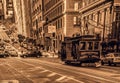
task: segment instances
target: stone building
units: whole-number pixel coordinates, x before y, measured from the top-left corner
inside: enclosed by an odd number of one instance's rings
[[[25,21],[25,23],[26,27],[25,25],[26,33],[26,37],[32,37],[31,32],[32,34],[32,20],[31,7],[31,0],[23,0],[24,2],[24,6],[25,12],[24,10],[25,16],[24,14]]]
[[[0,0],[0,24],[4,18],[3,5],[3,4],[2,0]]]
[[[43,4],[42,6],[43,1],[41,0],[32,0],[32,34],[34,38],[35,39],[37,44],[43,45],[43,6],[42,8]]]
[[[80,34],[80,25],[78,19],[79,14],[78,9],[78,4],[79,0],[43,0],[44,4],[43,7],[44,5],[44,16],[43,16],[46,21],[44,25],[44,29],[45,45],[46,49],[49,50],[55,51],[56,50],[60,50],[62,40],[63,42],[66,37],[71,37],[75,34]]]
[[[101,36],[103,41],[109,38],[118,38],[118,34],[120,37],[120,26],[119,28],[120,24],[120,0],[78,0],[80,1],[79,4],[79,9],[80,17],[79,15],[81,22],[81,27],[82,33],[83,35],[88,34],[93,34],[91,35],[100,34]]]
[[[2,0],[3,4],[4,11],[3,9],[4,13],[4,19],[6,19],[8,21],[15,22],[14,15],[13,0]]]
[[[30,0],[13,0],[14,8],[15,23],[16,26],[18,30],[18,34],[21,34],[26,37],[30,37],[30,31],[32,27],[31,23],[32,25],[31,18],[31,8],[30,3],[31,5]]]

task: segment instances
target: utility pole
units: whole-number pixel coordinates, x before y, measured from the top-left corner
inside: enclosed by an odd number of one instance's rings
[[[106,15],[106,9],[104,9],[104,20],[103,31],[103,37],[102,41],[104,41],[105,37],[105,28],[107,27],[105,27]]]

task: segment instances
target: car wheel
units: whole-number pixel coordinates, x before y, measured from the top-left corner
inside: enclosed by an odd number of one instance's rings
[[[69,61],[65,61],[65,65],[66,63],[68,65],[72,63]]]
[[[6,58],[6,56],[2,56],[5,58]]]
[[[79,65],[82,66],[82,62],[80,62]]]
[[[116,66],[115,62],[114,65],[115,66]]]
[[[101,61],[101,64],[104,65],[104,63],[105,62]]]
[[[109,60],[108,65],[111,66],[111,62]]]
[[[23,56],[23,58],[26,58],[26,56]]]

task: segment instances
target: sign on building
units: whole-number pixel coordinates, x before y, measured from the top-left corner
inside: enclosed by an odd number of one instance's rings
[[[50,33],[45,33],[45,37],[52,37],[52,34]]]
[[[56,26],[52,25],[51,25],[49,26],[48,27],[48,33],[55,33],[56,31]]]

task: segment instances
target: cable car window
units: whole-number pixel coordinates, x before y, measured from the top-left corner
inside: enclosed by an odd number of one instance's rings
[[[80,45],[80,50],[85,50],[86,44],[86,42],[81,42]]]
[[[88,50],[92,50],[93,48],[93,42],[88,42]]]
[[[66,45],[67,48],[66,49],[68,52],[71,51],[72,48],[71,43]]]

